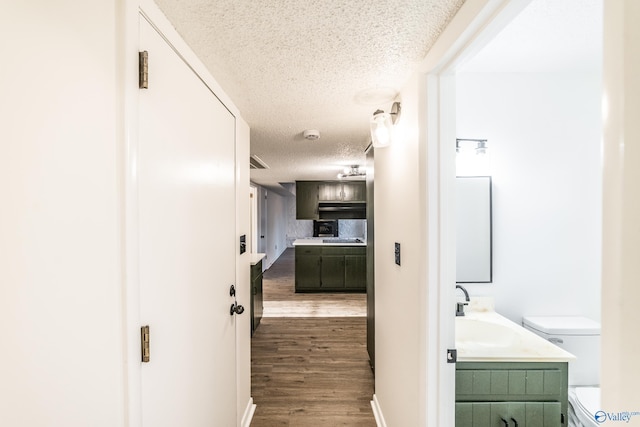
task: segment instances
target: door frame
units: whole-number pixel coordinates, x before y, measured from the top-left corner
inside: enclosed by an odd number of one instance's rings
[[[138,97],[139,91],[138,86],[139,14],[145,16],[185,62],[236,119],[236,147],[233,151],[238,152],[238,136],[242,121],[240,112],[206,67],[181,37],[153,0],[117,1],[116,16],[118,40],[115,55],[118,72],[118,133],[124,142],[119,154],[120,193],[123,246],[122,260],[124,265],[123,290],[123,316],[124,356],[127,362],[123,373],[125,386],[123,394],[125,426],[142,427],[141,375],[142,365],[140,361],[140,301],[138,220],[138,186],[136,170],[138,154],[139,102]],[[255,408],[249,384],[247,402],[238,402],[236,421],[238,426],[248,427]],[[246,388],[246,384],[240,384],[240,377],[247,377],[247,372],[238,373],[245,369],[250,373],[251,366],[241,366],[236,352],[236,387],[240,398],[240,390]],[[241,332],[247,328],[236,327],[236,348],[250,348],[250,336]],[[236,251],[236,282],[242,278],[237,276],[239,270],[245,263],[248,277],[248,257],[240,258]],[[239,173],[234,173],[236,201],[240,190],[246,198],[246,189],[238,190],[237,183]],[[240,164],[236,158],[234,169]],[[240,228],[235,224],[236,234]],[[150,84],[153,78],[151,69]]]
[[[256,253],[258,246],[259,225],[258,210],[258,198],[259,192],[257,187],[253,184],[250,185],[251,211],[251,234],[250,243],[251,241],[250,250],[251,253]]]
[[[453,214],[455,206],[455,147],[452,143],[456,136],[456,70],[467,60],[473,57],[518,15],[532,0],[513,2],[509,0],[467,0],[433,45],[420,67],[420,113],[419,124],[421,128],[420,181],[424,196],[420,202],[421,222],[427,226],[422,227],[425,261],[421,276],[426,278],[427,283],[420,298],[423,302],[422,321],[423,328],[421,350],[420,393],[423,406],[420,410],[422,425],[435,427],[455,424],[455,366],[446,362],[447,349],[455,348],[454,311],[449,309],[455,305],[455,218]]]

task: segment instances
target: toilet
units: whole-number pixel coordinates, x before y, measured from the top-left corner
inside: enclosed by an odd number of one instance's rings
[[[599,425],[595,420],[594,414],[601,409],[600,404],[599,372],[600,368],[600,324],[588,318],[576,316],[530,316],[522,318],[523,327],[553,343],[577,357],[568,365],[569,402],[568,427],[594,427]]]

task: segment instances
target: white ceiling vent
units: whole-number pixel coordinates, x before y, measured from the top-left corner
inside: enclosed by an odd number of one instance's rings
[[[250,165],[250,169],[269,169],[269,168],[264,161],[257,156],[255,155],[251,155],[249,161]]]

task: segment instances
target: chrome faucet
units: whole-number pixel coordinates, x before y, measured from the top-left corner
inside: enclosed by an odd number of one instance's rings
[[[469,293],[467,291],[464,287],[460,285],[456,285],[456,289],[461,289],[463,292],[465,296],[465,302],[457,302],[456,305],[456,316],[465,316],[464,310],[464,306],[468,305],[470,301]]]

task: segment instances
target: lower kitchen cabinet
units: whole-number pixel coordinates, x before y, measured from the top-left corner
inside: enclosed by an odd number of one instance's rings
[[[456,427],[559,427],[567,425],[568,387],[567,362],[458,362],[456,369],[456,403],[455,407]]]
[[[295,286],[296,292],[315,291],[319,289],[321,283],[320,279],[321,275],[321,248],[318,246],[297,246],[295,249]]]
[[[251,316],[251,335],[252,337],[261,320],[263,313],[263,288],[262,284],[263,280],[262,261],[259,262],[251,266],[251,308],[250,312]]]
[[[313,246],[304,245],[295,247],[295,292],[366,292],[366,248],[362,246]]]
[[[363,254],[359,255],[344,255],[345,263],[345,284],[349,284],[349,287],[366,291],[367,271],[366,249],[363,247]]]

